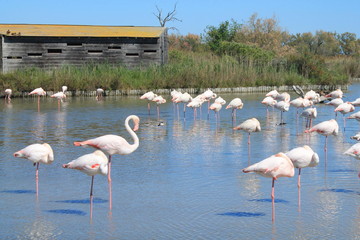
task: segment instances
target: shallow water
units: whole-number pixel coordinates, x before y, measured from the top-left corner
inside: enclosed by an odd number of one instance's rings
[[[171,103],[160,105],[160,120],[153,105],[149,116],[145,101],[132,97],[108,97],[99,102],[92,98],[70,98],[58,109],[56,100],[48,98],[41,100],[40,112],[37,111],[36,99],[13,99],[11,104],[1,103],[1,119],[0,200],[0,239],[315,239],[360,239],[360,191],[358,173],[360,169],[360,161],[341,154],[355,142],[349,138],[360,130],[359,122],[348,120],[344,132],[342,115],[336,117],[341,130],[337,137],[329,137],[327,159],[324,153],[325,138],[321,135],[304,133],[305,121],[297,118],[295,108],[284,114],[286,125],[276,126],[280,121],[280,112],[271,110],[267,116],[265,106],[259,103],[265,96],[261,94],[221,94],[227,102],[236,97],[241,97],[245,107],[237,112],[237,124],[255,116],[261,123],[262,131],[251,135],[250,157],[247,144],[247,134],[232,130],[231,111],[224,108],[220,111],[220,119],[215,119],[213,111],[208,116],[205,104],[195,120],[191,109],[187,109],[185,119],[181,110],[179,116]],[[99,175],[95,177],[93,216],[90,220],[89,190],[91,178],[79,171],[64,169],[60,166],[94,149],[73,146],[73,142],[112,133],[120,135],[131,141],[124,127],[124,119],[131,114],[137,114],[141,120],[139,132],[140,146],[132,155],[123,156],[115,155],[112,162],[112,209],[109,208],[109,192],[107,178]],[[301,207],[298,203],[297,174],[292,178],[279,178],[275,184],[275,221],[272,223],[271,194],[271,180],[252,173],[242,173],[241,169],[281,151],[286,151],[305,144],[309,145],[321,156],[318,167],[302,169]],[[39,195],[36,197],[35,170],[30,161],[15,158],[11,154],[35,142],[48,142],[55,152],[55,162],[51,165],[39,165]],[[334,118],[333,107],[318,105],[318,117],[313,124]],[[351,101],[360,96],[360,83],[350,86],[345,99]],[[165,125],[157,126],[162,121]]]

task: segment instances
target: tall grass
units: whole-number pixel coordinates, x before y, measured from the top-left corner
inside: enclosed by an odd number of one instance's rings
[[[0,74],[0,83],[3,88],[11,88],[15,91],[21,92],[31,90],[40,86],[49,91],[56,91],[60,90],[62,85],[67,85],[69,90],[94,90],[99,87],[109,90],[145,89],[143,90],[163,88],[167,89],[174,88],[202,88],[256,86],[269,85],[267,86],[319,84],[333,84],[337,83],[334,79],[340,79],[342,84],[346,83],[348,77],[341,72],[351,71],[359,73],[359,64],[351,62],[345,64],[349,69],[335,61],[329,63],[336,73],[335,75],[329,73],[329,78],[320,79],[309,79],[299,74],[296,66],[279,63],[270,62],[266,63],[248,59],[240,60],[230,56],[220,56],[207,52],[194,52],[173,50],[169,52],[169,63],[165,65],[161,66],[140,67],[135,69],[130,69],[120,66],[116,66],[108,64],[90,64],[78,67],[74,66],[65,66],[51,70],[44,70],[36,68],[28,68],[5,74]]]

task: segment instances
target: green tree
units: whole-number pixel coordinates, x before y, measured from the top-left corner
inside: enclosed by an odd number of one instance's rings
[[[340,43],[341,51],[344,55],[352,55],[358,52],[359,46],[356,36],[356,34],[347,32],[340,34],[337,37]]]

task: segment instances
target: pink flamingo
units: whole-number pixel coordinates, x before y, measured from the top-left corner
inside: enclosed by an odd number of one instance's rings
[[[344,130],[345,132],[346,121],[345,114],[352,112],[356,109],[355,108],[350,102],[346,102],[341,104],[333,111],[337,112],[341,112],[343,115],[344,126]]]
[[[356,159],[360,160],[360,143],[356,143],[343,153],[346,155],[349,155],[356,158]],[[359,171],[358,176],[360,179],[360,173]]]
[[[191,102],[193,98],[191,96],[189,93],[185,92],[186,93],[181,94],[180,93],[174,101],[174,103],[183,103],[183,113],[185,119],[185,117],[186,107],[187,103]]]
[[[352,104],[352,105],[357,107],[360,106],[360,98],[358,98],[350,103]]]
[[[277,109],[281,111],[281,120],[279,125],[283,125],[287,123],[284,123],[283,118],[283,112],[288,111],[289,111],[290,103],[286,101],[281,101],[279,102],[278,102],[273,106]]]
[[[61,165],[64,168],[75,169],[80,171],[92,177],[91,179],[90,196],[90,218],[92,218],[92,212],[93,194],[93,190],[94,176],[97,174],[107,175],[108,173],[108,159],[105,154],[101,151],[97,150],[91,154],[87,154],[80,157],[66,164]]]
[[[199,98],[194,98],[192,101],[187,104],[187,107],[189,107],[193,108],[194,114],[194,120],[196,117],[197,108],[200,108],[202,105],[204,101],[203,99]]]
[[[41,88],[37,88],[33,90],[33,91],[28,94],[31,95],[37,95],[38,97],[38,111],[40,111],[40,96],[44,96],[46,95],[46,91],[45,91],[40,87]]]
[[[276,99],[279,94],[280,93],[276,90],[273,90],[269,92],[264,96],[269,97],[273,97],[271,98]]]
[[[242,109],[244,105],[241,99],[239,98],[234,98],[234,99],[230,101],[231,102],[227,105],[226,109],[230,109],[231,107],[232,111],[232,120],[234,121],[236,118],[236,110],[238,109]]]
[[[303,108],[308,107],[313,105],[312,101],[309,100],[305,98],[299,97],[295,99],[291,101],[290,100],[290,105],[296,108],[296,115],[298,118],[298,110],[299,108]]]
[[[160,112],[159,105],[162,104],[166,103],[166,99],[165,99],[161,96],[156,96],[152,101],[156,102],[157,106],[157,110],[158,120],[160,117]]]
[[[341,98],[343,97],[343,93],[341,89],[336,89],[336,90],[329,93],[330,94],[325,95],[325,97],[329,97],[333,99],[337,98]]]
[[[313,90],[309,90],[311,91],[306,92],[304,96],[304,99],[307,99],[314,102],[319,102],[320,98],[320,95],[314,91]]]
[[[50,145],[46,143],[42,143],[44,144],[33,144],[29,145],[23,149],[20,150],[14,153],[14,157],[23,158],[27,159],[33,162],[34,166],[36,165],[36,176],[35,174],[36,180],[36,193],[38,196],[38,180],[39,176],[38,172],[39,166],[40,163],[47,164],[51,164],[54,160],[54,154],[52,149]]]
[[[152,92],[153,91],[148,91],[150,92],[147,92],[140,97],[140,99],[144,100],[144,99],[148,100],[148,113],[150,116],[150,101],[154,101],[153,100],[157,95]]]
[[[57,98],[58,102],[58,108],[60,111],[60,102],[64,101],[62,100],[67,98],[66,97],[66,96],[64,92],[58,92],[56,93],[52,95],[51,94],[51,98]]]
[[[313,107],[312,108],[308,108],[304,110],[301,114],[301,116],[306,118],[306,129],[310,128],[312,127],[312,123],[313,119],[315,119],[317,116],[317,109]]]
[[[327,150],[327,140],[328,136],[333,135],[335,136],[338,135],[339,129],[339,127],[335,119],[330,119],[332,120],[324,121],[322,122],[305,131],[305,133],[309,133],[316,132],[326,137],[325,142],[325,146],[324,148],[326,152]]]
[[[334,107],[336,109],[340,104],[344,103],[342,99],[340,98],[337,98],[333,99],[329,102],[325,103],[325,105],[330,105]],[[337,117],[337,112],[335,112],[335,117]]]
[[[5,102],[7,100],[9,103],[11,100],[12,90],[10,89],[5,89],[4,93],[5,91]]]
[[[260,122],[255,118],[252,118],[245,121],[236,127],[232,128],[235,130],[242,130],[248,133],[248,145],[250,145],[250,134],[253,132],[260,132],[261,130]]]
[[[222,104],[214,102],[214,103],[210,105],[209,110],[213,110],[215,114],[216,119],[219,118],[220,118],[219,112],[221,109],[222,108]]]
[[[104,90],[101,88],[97,88],[96,91],[96,100],[100,101],[103,97],[104,93]]]
[[[357,112],[352,114],[348,117],[346,118],[349,119],[354,119],[358,121],[360,121],[360,111]]]
[[[205,100],[206,101],[208,101],[208,118],[209,120],[210,111],[209,113],[210,107],[210,100],[215,98],[217,97],[217,93],[216,95],[212,90],[208,89],[203,93],[201,94],[202,96]]]
[[[291,160],[283,153],[281,152],[277,154],[263,160],[259,162],[249,166],[241,171],[245,173],[254,172],[262,176],[272,178],[272,190],[271,194],[272,202],[272,221],[276,220],[275,219],[275,210],[274,206],[275,198],[275,193],[274,186],[275,180],[280,177],[294,177],[294,166]]]
[[[277,102],[275,99],[270,96],[268,96],[264,98],[261,103],[265,105],[267,108],[267,115],[268,113],[268,108],[269,106],[274,107],[274,106]]]
[[[301,174],[301,169],[307,167],[313,167],[317,166],[319,162],[319,158],[318,154],[313,151],[308,145],[304,145],[303,147],[298,147],[293,149],[288,152],[285,153],[290,159],[293,163],[294,167],[299,169],[298,180],[298,188],[302,187],[301,186],[301,182],[300,178]]]
[[[125,127],[128,132],[131,136],[134,142],[133,144],[129,144],[125,139],[119,136],[115,135],[106,135],[96,138],[84,141],[78,142],[74,142],[74,146],[85,146],[87,145],[99,149],[109,155],[108,172],[108,181],[111,182],[111,159],[112,155],[116,154],[125,155],[131,154],[133,152],[138,148],[139,144],[139,139],[135,133],[138,129],[140,120],[136,115],[131,115],[126,118],[125,123]],[[130,119],[134,122],[134,126],[133,130],[130,128],[129,123]]]

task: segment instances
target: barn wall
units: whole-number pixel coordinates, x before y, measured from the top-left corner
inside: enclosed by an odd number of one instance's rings
[[[158,38],[111,38],[67,37],[36,37],[4,36],[2,45],[3,55],[3,72],[8,72],[19,68],[30,67],[34,66],[47,69],[54,68],[64,65],[82,65],[86,63],[98,63],[121,64],[131,68],[139,66],[148,66],[152,64],[160,65],[165,63],[167,58],[167,47],[164,53],[164,44],[168,45],[165,36]]]

